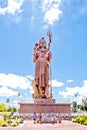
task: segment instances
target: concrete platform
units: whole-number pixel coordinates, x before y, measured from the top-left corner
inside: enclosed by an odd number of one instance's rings
[[[34,103],[23,103],[23,102],[18,104],[20,104],[20,113],[34,113],[34,112],[38,113],[42,112],[40,113],[48,113],[52,112],[57,113],[71,113],[71,104],[69,103],[55,103],[55,99],[35,99]]]

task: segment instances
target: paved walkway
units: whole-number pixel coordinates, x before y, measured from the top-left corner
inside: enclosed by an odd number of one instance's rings
[[[87,126],[82,125],[74,123],[73,123],[70,121],[62,121],[62,123],[61,124],[57,123],[53,124],[55,125],[49,123],[39,124],[33,124],[33,121],[27,121],[23,124],[25,125],[20,125],[16,127],[8,127],[10,126],[6,127],[2,128],[4,127],[0,127],[0,130],[66,130],[64,129],[69,130],[87,130]]]

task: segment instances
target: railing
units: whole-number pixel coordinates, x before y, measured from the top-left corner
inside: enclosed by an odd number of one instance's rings
[[[63,103],[72,103],[72,99],[68,98],[59,98],[55,99],[55,102],[60,104]],[[34,103],[34,99],[32,98],[20,98],[19,101],[19,103]]]

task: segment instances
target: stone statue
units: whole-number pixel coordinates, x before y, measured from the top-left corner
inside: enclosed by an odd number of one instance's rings
[[[50,50],[51,36],[49,36],[50,32],[48,35],[49,37],[49,43],[47,48],[46,45],[46,41],[44,37],[42,37],[39,41],[39,43],[36,43],[34,49],[34,53],[33,60],[35,64],[35,79],[34,88],[35,86],[38,92],[39,96],[36,97],[45,98],[51,97],[49,95],[49,79],[50,75],[48,74],[50,74],[49,67],[52,57],[52,54]]]

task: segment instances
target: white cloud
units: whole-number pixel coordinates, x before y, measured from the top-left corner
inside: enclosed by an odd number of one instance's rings
[[[33,80],[35,78],[31,75],[27,75],[26,78],[30,80]]]
[[[34,92],[33,88],[31,88],[30,91],[31,94],[35,93]]]
[[[69,83],[73,82],[73,80],[68,80],[65,82]]]
[[[66,87],[66,88],[65,92],[63,89],[63,91],[59,91],[59,94],[65,97],[71,96],[75,96],[75,95],[77,92],[79,96],[84,96],[82,97],[87,96],[87,80],[84,80],[83,82],[83,86],[79,87],[81,86],[72,87],[74,88]]]
[[[12,90],[7,87],[1,87],[0,90],[0,96],[1,96],[5,97],[3,96],[9,97],[15,95],[19,94],[18,93],[18,92]]]
[[[65,0],[44,0],[40,1],[36,0],[30,0],[32,1],[28,1],[28,2],[30,6],[29,11],[28,11],[30,16],[30,20],[32,27],[36,25],[36,21],[38,21],[38,24],[41,20],[41,23],[45,23],[47,25],[52,25],[57,21],[59,20],[62,13],[62,10],[60,8],[62,4],[64,1]],[[48,28],[48,27],[44,25],[45,27],[43,28]],[[30,15],[30,9],[32,13]]]
[[[80,88],[78,87],[71,88],[67,87],[66,88],[65,92],[63,89],[63,91],[59,91],[59,95],[62,95],[63,97],[74,96],[78,90]]]
[[[48,22],[48,23],[52,25],[55,21],[59,20],[59,17],[61,13],[62,15],[62,11],[58,9],[54,8],[52,8],[46,12],[45,15],[45,16],[44,20]]]
[[[52,7],[52,6],[56,7],[60,7],[58,6],[65,0],[43,0],[42,4],[41,8],[42,6],[43,11],[45,11]]]
[[[48,23],[49,24],[53,25],[55,21],[58,21],[60,17],[60,16],[62,13],[61,9],[60,11],[60,6],[63,1],[64,0],[44,0],[42,3],[42,7],[41,7],[44,13],[44,21]]]
[[[32,85],[32,81],[34,77],[32,75],[22,76],[11,74],[0,73],[0,87],[1,85],[0,92],[0,96],[9,96],[14,95],[19,93],[12,90],[13,89],[18,89],[16,88],[25,89],[23,90],[28,89],[29,89],[29,91],[32,95],[33,91],[34,93]],[[52,87],[60,87],[64,84],[63,83],[58,81],[55,79],[56,80],[52,80]]]
[[[3,86],[13,88],[18,88],[18,87],[22,89],[26,89],[30,87],[31,85],[32,76],[25,76],[25,77],[12,74],[6,74],[2,73],[4,74],[0,73],[0,86]]]
[[[56,80],[52,80],[52,87],[60,87],[64,85],[64,83],[62,82],[60,82],[55,79]]]
[[[1,8],[0,6],[0,13],[1,15],[10,14],[14,15],[16,12],[19,13],[23,12],[22,11],[21,7],[23,4],[24,0],[8,0],[8,2],[7,7],[6,7]]]
[[[32,75],[22,76],[11,74],[0,73],[0,87],[1,85],[0,92],[0,96],[9,96],[18,94],[19,93],[12,90],[13,89],[18,89],[16,88],[25,89],[29,89],[30,93],[34,92],[33,91],[33,88],[31,84],[32,82],[33,76]]]

